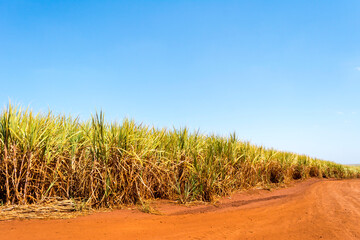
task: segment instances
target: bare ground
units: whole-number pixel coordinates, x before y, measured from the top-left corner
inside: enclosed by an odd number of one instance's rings
[[[97,213],[72,219],[40,220],[16,220],[0,222],[0,239],[77,239],[81,240],[88,239],[360,239],[360,180],[319,180],[311,179],[295,184],[288,188],[271,191],[263,190],[255,190],[235,194],[230,198],[221,199],[216,205],[201,205],[189,207],[178,205],[165,201],[158,201],[152,204],[163,215],[156,215],[143,213],[137,210],[120,210],[104,213]]]

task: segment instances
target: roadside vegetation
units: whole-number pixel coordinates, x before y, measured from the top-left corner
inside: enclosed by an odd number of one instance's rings
[[[235,134],[225,137],[213,135],[204,135],[197,132],[191,132],[186,128],[169,130],[154,128],[126,119],[121,123],[106,123],[102,113],[96,114],[88,121],[82,122],[75,118],[59,115],[34,113],[30,110],[10,105],[0,113],[0,201],[4,204],[20,204],[39,203],[49,198],[62,200],[67,199],[75,199],[90,207],[109,207],[121,204],[137,204],[156,198],[177,200],[183,203],[196,200],[211,201],[217,197],[229,194],[235,190],[288,182],[294,179],[305,179],[310,177],[327,178],[349,178],[360,177],[359,168],[342,165],[288,152],[282,152],[240,141]]]

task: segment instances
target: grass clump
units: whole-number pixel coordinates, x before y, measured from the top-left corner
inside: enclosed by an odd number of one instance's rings
[[[178,200],[183,203],[196,200],[211,201],[234,190],[256,186],[282,183],[297,179],[305,179],[311,177],[338,178],[347,178],[360,177],[360,171],[355,167],[345,166],[292,153],[278,151],[257,146],[238,140],[234,133],[227,138],[213,135],[204,135],[197,132],[190,133],[187,128],[170,130],[150,127],[125,119],[121,124],[105,122],[103,113],[97,114],[85,123],[75,118],[50,114],[35,114],[29,110],[9,105],[0,115],[0,202],[8,204],[24,204],[40,202],[47,198],[70,199],[80,199],[86,206],[99,207],[107,207],[122,204],[138,204],[150,199],[159,198]]]

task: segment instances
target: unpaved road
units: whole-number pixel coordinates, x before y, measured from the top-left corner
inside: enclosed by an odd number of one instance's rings
[[[165,215],[155,215],[147,214],[134,210],[120,210],[107,213],[98,213],[73,219],[53,220],[40,220],[6,221],[0,222],[0,239],[25,239],[29,240],[52,239],[157,239],[360,239],[360,180],[316,180],[312,179],[294,185],[288,188],[272,191],[258,190],[236,194],[230,199],[223,199],[217,206],[207,205],[192,207],[187,207],[165,203],[158,203],[157,208]]]

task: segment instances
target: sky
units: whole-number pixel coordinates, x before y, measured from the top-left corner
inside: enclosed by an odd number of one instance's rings
[[[37,112],[46,112],[50,110],[57,114],[70,114],[85,120],[97,111],[103,110],[108,121],[122,121],[124,117],[132,118],[137,122],[158,127],[177,128],[186,126],[193,130],[198,129],[205,134],[215,134],[225,136],[235,131],[239,138],[257,145],[304,154],[322,159],[348,164],[360,162],[360,0],[349,0],[305,1],[301,0],[205,1],[72,1],[0,0],[0,104],[5,107],[9,101],[32,109]]]

